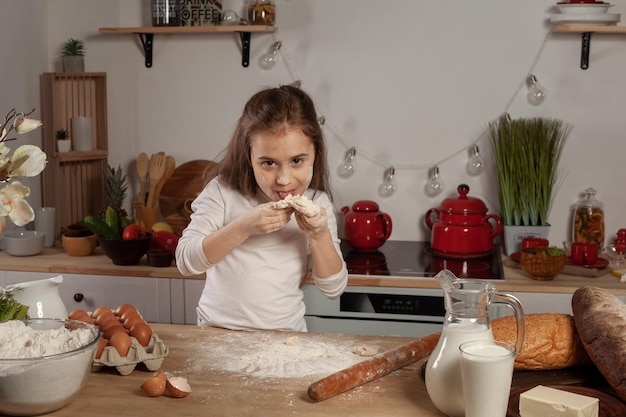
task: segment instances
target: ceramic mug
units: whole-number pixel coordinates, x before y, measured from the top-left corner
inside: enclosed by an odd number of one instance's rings
[[[573,263],[581,265],[592,265],[596,263],[598,258],[598,247],[596,243],[590,242],[573,242],[571,245],[571,259]]]
[[[521,244],[522,250],[532,248],[548,247],[550,242],[546,239],[534,237],[528,237],[523,239]]]

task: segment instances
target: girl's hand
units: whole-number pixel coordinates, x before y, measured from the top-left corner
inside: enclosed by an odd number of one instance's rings
[[[315,238],[328,231],[328,228],[326,212],[324,208],[320,207],[320,213],[316,216],[310,217],[303,214],[295,210],[295,217],[298,225],[301,230],[307,234],[312,238]]]
[[[277,209],[273,208],[273,202],[269,202],[257,206],[250,210],[240,218],[242,228],[250,235],[271,233],[281,229],[288,223],[293,212],[293,208]]]

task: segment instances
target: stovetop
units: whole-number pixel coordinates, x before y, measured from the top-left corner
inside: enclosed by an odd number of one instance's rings
[[[430,247],[430,242],[422,241],[388,241],[375,251],[360,251],[351,247],[346,241],[342,241],[341,248],[350,274],[359,275],[376,275],[400,277],[432,277],[442,270],[447,269],[454,273],[457,277],[477,279],[503,279],[504,277],[499,245],[495,245],[490,255],[484,257],[467,259],[445,258],[433,253]]]

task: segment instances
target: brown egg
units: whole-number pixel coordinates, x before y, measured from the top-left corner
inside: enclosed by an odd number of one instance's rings
[[[75,319],[73,320],[77,320],[85,322],[91,324],[95,324],[93,318],[86,313],[84,315],[73,318]]]
[[[132,316],[141,316],[138,311],[134,310],[128,310],[119,315],[120,320],[123,322],[129,317]]]
[[[94,323],[99,326],[110,320],[116,320],[117,322],[117,317],[113,314],[114,313],[110,311],[108,312],[103,312],[98,316],[94,319]]]
[[[122,324],[115,318],[111,318],[99,326],[101,332],[104,333],[111,327],[115,326],[122,327]]]
[[[115,313],[116,315],[121,317],[125,312],[129,311],[138,312],[136,308],[133,305],[129,304],[120,304],[115,311]]]
[[[151,397],[155,397],[163,395],[165,393],[167,385],[167,377],[163,371],[159,370],[149,377],[141,384],[141,388],[145,394]]]
[[[121,325],[115,325],[110,327],[104,332],[103,333],[103,337],[104,335],[105,339],[110,339],[114,333],[121,332],[127,333],[127,330]]]
[[[131,346],[132,342],[129,335],[125,332],[117,332],[113,334],[109,340],[109,345],[115,348],[121,357],[126,357]]]
[[[87,315],[86,311],[82,309],[76,309],[69,313],[68,318],[73,320],[80,316]]]
[[[97,319],[97,317],[106,312],[112,312],[111,309],[105,306],[101,306],[97,308],[91,313],[92,318]]]
[[[130,315],[124,320],[123,324],[126,329],[130,329],[131,327],[137,323],[145,323],[145,321],[137,314],[133,315]]]
[[[167,390],[170,396],[174,398],[183,398],[187,396],[191,391],[191,387],[188,382],[186,378],[182,377],[170,377],[167,381]]]
[[[101,336],[99,340],[98,341],[98,346],[97,346],[95,358],[98,359],[100,358],[104,349],[107,345],[107,343],[104,337]]]
[[[142,321],[134,324],[129,331],[130,336],[134,337],[142,346],[147,346],[153,333],[151,327],[146,323]]]

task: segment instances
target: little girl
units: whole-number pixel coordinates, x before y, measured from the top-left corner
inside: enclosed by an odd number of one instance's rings
[[[193,212],[190,223],[180,238],[176,252],[177,266],[183,275],[206,273],[205,285],[197,308],[198,324],[241,330],[268,329],[306,331],[305,312],[301,283],[304,275],[311,273],[316,286],[328,297],[338,297],[347,285],[347,269],[340,251],[336,220],[333,208],[324,140],[312,99],[300,89],[292,86],[263,89],[251,97],[245,106],[223,159],[219,164],[218,175],[210,181],[191,206]],[[286,204],[276,203],[289,196],[304,195],[320,208],[307,215]]]

